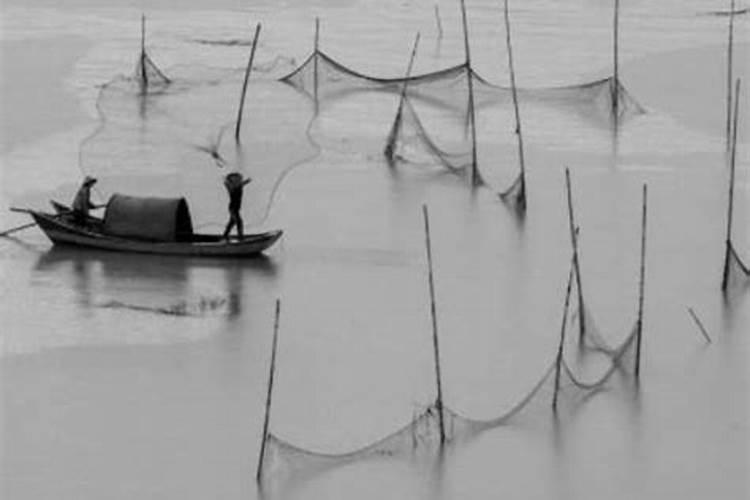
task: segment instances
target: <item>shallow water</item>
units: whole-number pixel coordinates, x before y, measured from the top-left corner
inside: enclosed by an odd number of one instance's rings
[[[737,290],[725,301],[719,290],[724,243],[727,173],[723,138],[726,19],[697,15],[726,2],[667,1],[622,3],[622,81],[649,113],[624,123],[615,142],[608,127],[562,109],[530,104],[522,109],[527,150],[529,211],[522,225],[489,189],[471,192],[465,180],[430,168],[388,168],[380,155],[397,100],[393,95],[355,95],[324,105],[311,132],[322,153],[284,178],[264,225],[284,227],[285,236],[266,259],[236,262],[144,257],[53,249],[36,229],[0,243],[2,433],[0,476],[4,498],[493,498],[499,495],[528,498],[745,498],[748,493],[748,343],[750,291]],[[587,303],[610,342],[625,337],[637,313],[641,183],[649,185],[649,221],[643,374],[638,391],[605,390],[554,426],[518,425],[491,431],[422,460],[375,459],[302,478],[279,471],[261,491],[254,483],[276,296],[283,301],[271,430],[290,442],[321,451],[347,451],[389,433],[435,399],[421,203],[430,205],[445,404],[471,417],[487,418],[505,411],[535,383],[555,353],[570,252],[562,166],[572,170]],[[248,20],[264,22],[259,61],[270,62],[281,56],[301,62],[311,50],[313,17],[323,18],[322,47],[337,58],[368,74],[401,75],[415,30],[423,33],[416,71],[428,71],[461,62],[459,11],[454,4],[439,3],[444,34],[438,44],[432,2],[267,3],[238,14],[232,1],[203,10],[176,10],[166,1],[149,4],[149,53],[163,67],[195,64],[237,68],[246,62],[247,47],[198,44],[191,39],[226,40],[250,38]],[[75,35],[86,38],[91,47],[55,86],[75,95],[91,122],[42,137],[28,137],[1,158],[3,204],[43,203],[50,195],[70,197],[80,173],[77,145],[95,126],[96,85],[131,70],[137,56],[139,11],[127,2],[62,11],[39,2],[3,4],[2,43]],[[610,6],[579,0],[564,7],[542,1],[513,6],[514,52],[520,86],[584,83],[610,74]],[[493,187],[506,185],[516,173],[511,109],[505,105],[483,109],[479,116],[481,164]],[[507,79],[500,3],[469,1],[473,56],[478,72],[503,85]],[[746,261],[750,256],[750,224],[747,132],[742,123],[733,240]],[[738,19],[736,73],[747,77],[747,18]],[[714,342],[705,344],[685,308],[698,312]],[[3,228],[24,221],[15,214],[2,214]],[[294,66],[285,59],[265,79]],[[214,223],[221,212],[198,215]]]

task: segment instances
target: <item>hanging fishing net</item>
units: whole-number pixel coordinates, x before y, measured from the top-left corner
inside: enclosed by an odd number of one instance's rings
[[[725,271],[726,281],[726,288],[737,288],[750,286],[750,270],[740,257],[730,240],[727,244],[726,264],[725,262],[726,269]]]
[[[239,141],[233,135],[244,70],[189,66],[179,66],[168,70],[169,78],[146,56],[141,58],[134,75],[117,77],[102,87],[96,103],[100,121],[98,128],[81,143],[79,163],[83,173],[99,178],[95,193],[104,201],[114,193],[169,197],[184,196],[188,201],[196,228],[210,226],[221,227],[226,219],[227,196],[222,183],[223,175],[236,170],[253,181],[246,186],[242,212],[248,224],[260,224],[267,216],[275,193],[284,176],[294,167],[316,156],[319,151],[309,132],[313,114],[308,102],[287,86],[274,81],[251,79],[246,98]]]
[[[441,408],[445,441],[453,444],[470,439],[480,433],[497,427],[514,424],[524,425],[530,421],[549,421],[551,413],[556,417],[571,413],[595,393],[607,387],[614,375],[630,362],[637,337],[637,329],[633,330],[613,348],[597,333],[592,322],[589,326],[591,349],[599,349],[608,356],[609,362],[601,374],[589,380],[577,374],[575,369],[566,361],[562,347],[553,361],[547,365],[538,381],[515,404],[495,417],[484,419],[477,419],[466,417],[436,401],[406,424],[384,437],[357,449],[343,453],[326,453],[294,445],[272,433],[268,433],[263,470],[265,477],[278,474],[307,476],[349,463],[372,459],[390,459],[398,457],[414,457],[435,452],[441,445],[440,436]],[[570,306],[571,288],[569,284],[565,301],[562,338],[570,337],[568,330],[576,326],[567,320]]]
[[[157,92],[164,89],[171,81],[157,66],[146,52],[142,52],[135,69],[133,77],[138,83],[141,93]]]
[[[474,89],[474,104],[477,109],[492,104],[511,103],[511,88],[492,84],[479,75],[466,63],[428,73],[406,77],[383,77],[368,75],[357,71],[335,60],[321,50],[316,50],[297,68],[280,79],[309,97],[323,102],[330,99],[342,98],[357,92],[370,91],[401,92],[404,83],[408,83],[408,97],[421,100],[436,106],[442,106],[465,113],[469,100],[468,91],[468,76],[471,71]],[[517,88],[519,98],[580,109],[585,113],[609,114],[614,107],[612,103],[617,100],[618,115],[622,118],[644,112],[644,108],[640,106],[620,82],[615,83],[613,78],[604,78],[599,80],[575,85],[541,88]]]

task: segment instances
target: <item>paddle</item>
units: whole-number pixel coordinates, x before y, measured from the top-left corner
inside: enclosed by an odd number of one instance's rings
[[[5,231],[0,233],[0,237],[6,237],[16,232],[35,226],[37,222],[31,222]],[[29,210],[19,208],[11,207],[10,210],[14,212],[29,213]]]

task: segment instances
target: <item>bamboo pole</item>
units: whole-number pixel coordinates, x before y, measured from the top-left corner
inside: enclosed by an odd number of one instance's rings
[[[438,6],[437,3],[434,6],[434,10],[436,21],[438,32],[438,39],[442,39],[443,35],[443,30]]]
[[[612,109],[615,122],[618,122],[619,106],[619,4],[620,4],[619,0],[615,0],[613,28],[613,53],[614,79],[612,89]]]
[[[557,412],[557,405],[561,367],[563,356],[564,343],[569,305],[569,301],[571,293],[571,289],[574,273],[574,262],[571,262],[567,283],[563,314],[561,328],[560,338],[555,365],[555,377],[553,398],[552,405],[553,411]]]
[[[245,99],[247,87],[258,42],[261,28],[261,24],[257,23],[253,43],[245,73],[239,106],[235,131],[235,138],[236,142],[240,143],[240,132]]]
[[[731,256],[732,237],[733,205],[735,176],[736,162],[736,147],[740,96],[741,86],[741,80],[737,79],[735,86],[733,124],[730,159],[730,177],[727,216],[727,224],[725,246],[725,256],[722,283],[722,290],[726,291],[728,285],[729,273],[729,263]]]
[[[472,141],[472,181],[475,185],[479,183],[479,178],[477,160],[476,133],[474,94],[473,83],[473,71],[471,63],[470,47],[469,40],[467,17],[465,4],[465,0],[461,0],[461,6],[465,51],[465,62],[467,69],[469,104],[469,116]]]
[[[6,237],[14,233],[31,227],[36,226],[36,222],[32,222],[16,227],[0,232],[0,237]]]
[[[726,147],[728,151],[731,146],[732,122],[732,102],[733,98],[732,94],[733,72],[733,39],[735,8],[735,0],[731,0],[728,28],[727,62],[727,92],[726,101],[727,105],[726,118]]]
[[[433,345],[435,365],[437,394],[436,405],[438,410],[440,439],[442,445],[445,441],[445,432],[441,377],[439,348],[437,319],[436,314],[436,307],[431,247],[428,210],[426,205],[423,205],[423,215],[425,231],[427,260],[428,261],[430,302],[433,337]]]
[[[644,299],[645,289],[645,265],[646,245],[647,223],[647,184],[644,183],[643,188],[642,223],[641,248],[640,263],[639,298],[637,328],[635,370],[635,376],[639,379],[640,371],[641,345],[642,344],[643,324]]]
[[[517,89],[513,59],[512,50],[511,33],[509,9],[508,4],[508,0],[504,0],[504,16],[506,31],[506,41],[508,57],[508,62],[510,75],[512,96],[513,100],[516,125],[516,131],[518,145],[518,149],[521,179],[521,199],[524,205],[526,197],[525,168],[525,162],[523,140],[519,106],[517,93]]]
[[[577,231],[575,221],[572,198],[572,193],[571,180],[569,168],[566,167],[565,171],[566,177],[566,186],[568,210],[569,229],[573,251],[573,261],[579,306],[579,343],[583,343],[586,327],[586,319],[583,294],[578,246]]]
[[[320,25],[319,18],[316,17],[315,22],[315,28],[314,51],[313,57],[314,71],[314,95],[315,111],[317,115],[319,105],[318,93],[319,79],[318,63],[319,55],[319,29]]]
[[[271,358],[269,373],[267,394],[262,438],[256,474],[256,481],[260,482],[261,478],[267,440],[270,417],[270,411],[271,405],[273,384],[275,371],[275,366],[278,338],[279,323],[281,302],[277,298],[275,306],[275,312],[274,329]]]
[[[145,27],[146,21],[145,14],[142,14],[141,19],[141,48],[140,59],[141,85],[141,89],[142,93],[146,93],[148,85],[148,78],[146,70],[146,63],[145,40]]]
[[[687,309],[690,315],[698,327],[700,331],[707,343],[713,343],[705,328],[703,324],[700,320],[697,315],[691,307],[688,307]]]
[[[388,137],[388,142],[385,147],[384,154],[389,160],[393,160],[394,146],[395,136],[402,117],[403,107],[406,99],[408,84],[411,74],[420,38],[420,33],[417,31],[413,45],[402,88],[396,115],[391,132]]]

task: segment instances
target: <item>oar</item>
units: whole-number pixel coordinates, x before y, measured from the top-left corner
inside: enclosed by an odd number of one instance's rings
[[[6,237],[16,232],[35,226],[37,222],[31,222],[5,231],[0,233],[0,237]],[[14,212],[29,213],[29,210],[13,207],[9,209]]]

